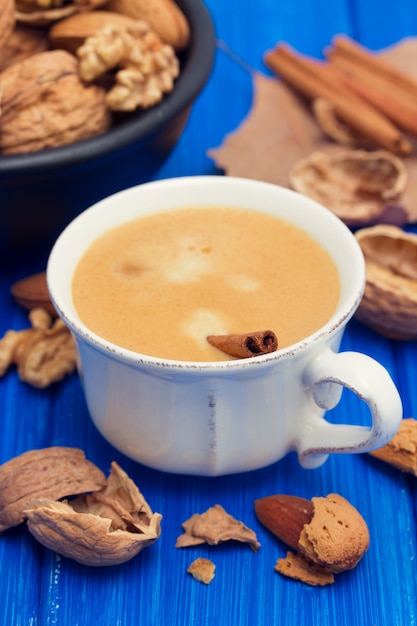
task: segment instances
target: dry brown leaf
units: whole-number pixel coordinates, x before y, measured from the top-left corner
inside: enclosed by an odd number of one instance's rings
[[[254,97],[251,110],[236,130],[227,135],[220,146],[208,152],[218,167],[224,170],[227,175],[238,176],[289,186],[289,172],[297,161],[306,157],[316,150],[333,153],[344,149],[327,139],[320,129],[306,103],[276,78],[269,78],[258,72],[252,71]],[[380,56],[395,66],[417,77],[417,68],[415,61],[417,54],[417,38],[407,38],[380,52]],[[409,181],[403,196],[403,203],[406,209],[409,223],[417,222],[417,150],[413,155],[405,160]]]

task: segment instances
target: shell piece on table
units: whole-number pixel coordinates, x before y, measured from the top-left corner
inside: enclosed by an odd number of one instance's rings
[[[317,151],[296,163],[290,172],[290,185],[297,191],[319,202],[333,212],[350,227],[361,227],[381,222],[403,225],[406,221],[406,214],[399,204],[407,183],[407,171],[402,160],[389,152],[382,150],[370,152],[363,150],[345,150],[334,154],[328,154]]]
[[[363,298],[356,313],[356,318],[379,333],[389,338],[407,340],[417,339],[417,234],[407,233],[400,228],[390,225],[377,225],[372,227],[360,229],[356,232],[355,236],[364,254],[366,263],[366,284]]]

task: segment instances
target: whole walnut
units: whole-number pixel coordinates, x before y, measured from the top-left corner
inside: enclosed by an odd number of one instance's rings
[[[0,62],[0,72],[14,63],[19,62],[26,58],[49,49],[49,44],[47,35],[44,29],[20,24],[16,24],[13,30],[1,49]]]
[[[111,123],[111,115],[105,103],[105,90],[96,85],[86,85],[79,76],[77,59],[71,54],[63,50],[44,51],[10,66],[0,73],[0,90],[2,94],[2,104],[0,120],[0,151],[5,154],[31,152],[64,145],[89,138],[107,130]]]
[[[15,21],[14,0],[2,0],[0,4],[0,52],[12,32],[15,25]]]

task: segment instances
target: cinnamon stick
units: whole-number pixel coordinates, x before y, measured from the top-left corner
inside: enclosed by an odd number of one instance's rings
[[[334,104],[336,114],[338,118],[372,141],[378,146],[400,155],[405,155],[411,152],[412,148],[410,143],[399,129],[383,114],[346,86],[339,75],[338,77],[328,65],[318,63],[301,56],[284,44],[280,44],[265,55],[264,59],[266,64],[269,68],[303,96],[310,100],[320,97],[327,99]]]
[[[263,355],[276,351],[278,347],[278,341],[274,332],[269,330],[257,331],[251,333],[243,334],[215,335],[208,335],[207,340],[210,344],[231,356],[238,358],[245,358]]]
[[[393,83],[374,71],[360,60],[346,57],[335,50],[329,50],[328,55],[331,64],[339,74],[341,80],[354,92],[371,104],[385,115],[404,131],[417,135],[417,90],[415,101],[411,98],[410,94],[396,87]]]
[[[376,75],[382,78],[393,86],[406,92],[412,97],[417,97],[417,80],[391,65],[371,51],[348,37],[343,35],[340,35],[331,40],[335,51],[357,63],[371,71]]]

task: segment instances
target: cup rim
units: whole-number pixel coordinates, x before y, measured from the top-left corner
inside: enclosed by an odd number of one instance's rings
[[[99,201],[88,208],[71,221],[58,237],[50,253],[47,264],[47,283],[51,299],[58,314],[74,335],[99,351],[132,366],[145,365],[151,368],[202,371],[209,373],[240,370],[264,366],[294,356],[305,349],[316,345],[325,337],[333,336],[337,331],[345,326],[359,305],[365,286],[365,261],[361,249],[352,232],[336,215],[315,201],[293,190],[270,183],[246,178],[216,175],[178,177],[144,183],[118,192]],[[83,231],[83,223],[88,220],[93,221],[98,214],[104,210],[110,215],[112,203],[122,201],[130,195],[150,191],[157,188],[164,192],[170,191],[167,195],[166,209],[174,208],[169,204],[179,186],[210,186],[214,184],[230,191],[237,185],[248,188],[264,189],[287,199],[302,199],[302,203],[321,216],[321,221],[333,229],[338,229],[344,238],[350,240],[352,257],[348,261],[355,266],[355,287],[345,299],[344,307],[340,308],[340,303],[330,319],[316,331],[298,342],[268,354],[241,359],[210,362],[178,360],[151,356],[124,348],[104,339],[85,326],[74,311],[68,311],[62,291],[62,272],[72,276],[72,272],[88,245],[83,246],[73,259],[68,259],[69,242]],[[135,218],[127,217],[121,220],[115,217],[114,226]],[[200,205],[212,206],[214,202],[199,202]],[[177,206],[186,206],[191,204],[185,201]],[[104,232],[109,228],[103,227],[99,231]],[[145,214],[138,211],[136,217]]]

